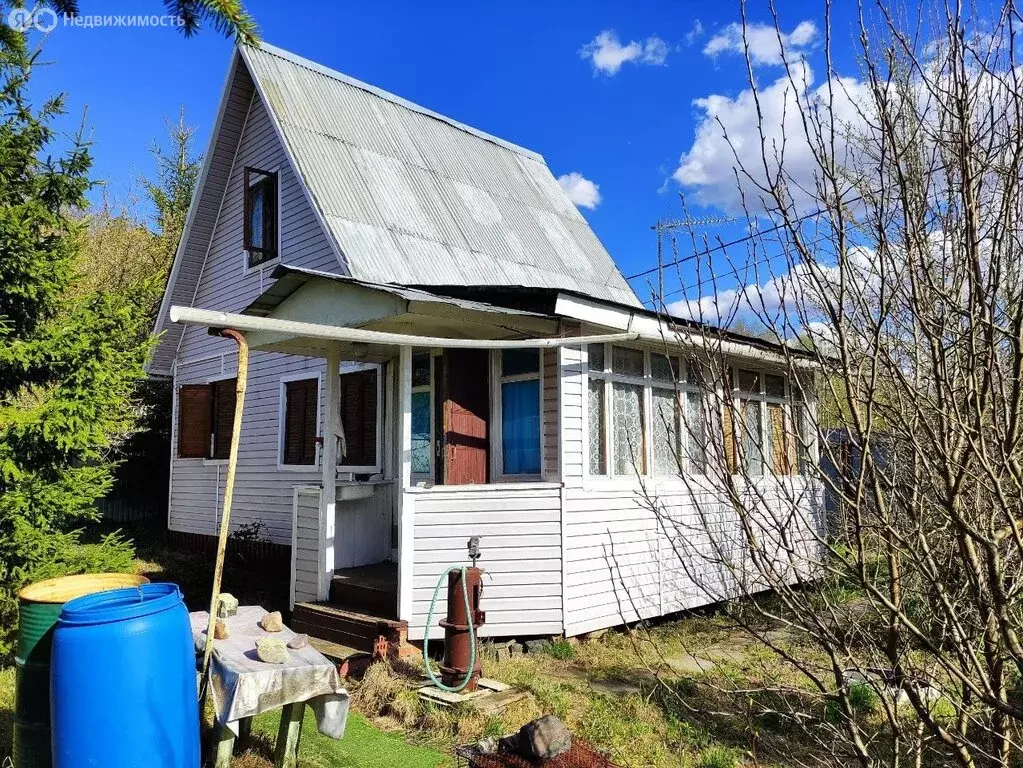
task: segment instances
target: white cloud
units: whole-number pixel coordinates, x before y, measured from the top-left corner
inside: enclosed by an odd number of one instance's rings
[[[602,200],[598,185],[577,172],[571,173],[559,176],[557,180],[560,186],[564,190],[571,202],[577,206],[592,209],[596,208]]]
[[[826,86],[813,87],[814,75],[807,63],[792,64],[792,79],[785,73],[774,82],[759,88],[756,95],[748,88],[733,96],[714,94],[693,101],[699,113],[694,142],[682,155],[672,178],[691,192],[695,202],[734,213],[742,211],[744,202],[755,213],[762,209],[760,185],[768,183],[763,161],[766,153],[771,176],[782,164],[788,192],[798,208],[816,207],[818,201],[815,183],[819,165],[801,119],[801,106],[806,113],[828,97]],[[847,168],[857,169],[853,145],[846,141],[847,134],[859,134],[865,126],[863,111],[871,102],[866,85],[854,79],[834,80],[834,101],[831,114],[837,122],[835,158]],[[753,177],[748,179],[740,167]],[[761,127],[765,144],[761,145]]]
[[[685,36],[685,45],[693,45],[699,38],[703,36],[705,30],[704,26],[699,18],[695,18],[693,23],[690,29]]]
[[[611,76],[615,75],[626,62],[633,62],[639,64],[664,65],[668,54],[668,45],[664,40],[656,36],[650,36],[644,41],[631,41],[623,46],[613,30],[606,30],[601,32],[578,52],[582,58],[590,60],[595,71]]]
[[[783,64],[783,50],[789,59],[800,56],[815,42],[818,33],[816,25],[811,20],[804,20],[789,33],[779,33],[773,26],[765,24],[747,24],[744,42],[742,25],[735,23],[725,26],[707,42],[703,50],[704,54],[714,58],[723,53],[744,55],[748,44],[750,59],[754,64],[771,65]]]

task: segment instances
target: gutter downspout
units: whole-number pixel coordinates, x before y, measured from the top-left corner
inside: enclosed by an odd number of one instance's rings
[[[238,347],[238,362],[236,384],[236,399],[223,504],[211,596],[206,640],[201,670],[200,703],[200,716],[203,711],[208,691],[210,662],[213,650],[215,630],[228,535],[236,472],[248,371],[249,347],[244,335],[237,330],[227,329],[221,331],[221,335],[234,339]]]

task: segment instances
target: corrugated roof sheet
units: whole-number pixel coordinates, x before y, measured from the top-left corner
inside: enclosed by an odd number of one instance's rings
[[[633,306],[640,303],[615,264],[538,155],[266,44],[258,48],[243,48],[243,55],[280,128],[290,151],[353,277],[377,283],[468,285],[502,285],[566,289]]]

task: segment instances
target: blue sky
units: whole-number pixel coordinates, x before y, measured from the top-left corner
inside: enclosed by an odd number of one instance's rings
[[[474,2],[275,2],[252,0],[247,4],[267,41],[543,154],[555,177],[576,173],[586,180],[573,187],[584,214],[625,274],[655,265],[655,238],[649,227],[660,217],[679,215],[679,158],[693,152],[686,177],[691,212],[701,214],[729,207],[731,172],[716,141],[705,133],[715,126],[699,100],[721,95],[737,124],[745,122],[739,97],[746,86],[745,64],[728,26],[739,20],[738,2],[523,2],[515,5]],[[233,44],[209,29],[189,40],[169,28],[91,28],[58,26],[48,37],[33,88],[38,95],[66,91],[69,113],[61,126],[69,131],[78,125],[84,108],[94,145],[95,177],[106,182],[114,195],[122,197],[139,174],[153,170],[148,147],[165,136],[164,121],[183,105],[187,120],[198,127],[198,146],[205,147]],[[823,3],[779,2],[779,13],[792,45],[820,69]],[[165,12],[159,0],[82,0],[82,13],[110,15]],[[769,83],[782,74],[771,58],[773,35],[763,41],[764,58],[757,67],[757,79]],[[832,25],[842,52],[850,49],[852,17],[836,16]],[[751,22],[770,22],[766,3],[754,1],[746,9]],[[837,62],[855,74],[853,55],[840,53]],[[735,226],[707,232],[733,236]],[[597,185],[599,204],[587,182]]]

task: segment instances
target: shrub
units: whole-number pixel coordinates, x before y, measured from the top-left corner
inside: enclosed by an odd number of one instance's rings
[[[556,639],[544,648],[544,652],[556,659],[561,660],[567,660],[575,657],[575,648],[567,639]]]
[[[741,754],[738,750],[720,746],[712,746],[703,751],[700,756],[697,764],[699,768],[736,768],[739,762]]]

